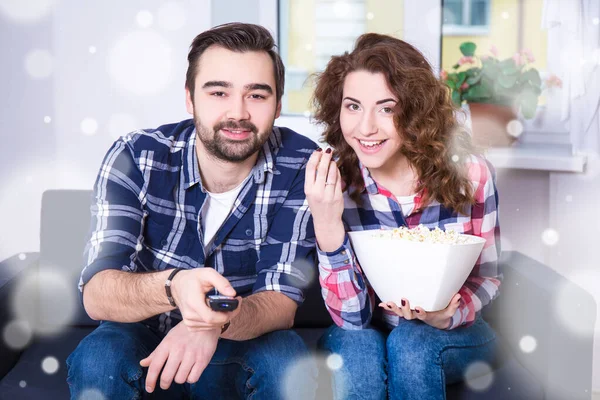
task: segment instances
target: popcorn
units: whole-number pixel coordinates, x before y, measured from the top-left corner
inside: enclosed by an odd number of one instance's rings
[[[376,234],[377,237],[397,239],[419,242],[445,244],[466,244],[473,243],[476,241],[469,236],[457,232],[451,229],[444,231],[437,227],[432,230],[423,225],[410,229],[404,226],[390,230],[382,230]]]

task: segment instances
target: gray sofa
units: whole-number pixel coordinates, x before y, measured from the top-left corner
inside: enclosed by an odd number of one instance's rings
[[[501,341],[500,357],[491,374],[477,378],[475,385],[459,384],[447,386],[448,399],[591,399],[593,332],[596,315],[596,305],[592,296],[543,264],[516,252],[503,253],[501,267],[505,277],[499,298],[486,310],[485,317],[498,333]],[[0,332],[5,332],[5,328],[13,318],[12,309],[14,295],[20,300],[17,306],[27,308],[34,323],[52,330],[51,321],[64,316],[66,309],[64,305],[75,304],[75,317],[66,329],[52,335],[35,335],[26,348],[16,351],[0,339],[0,399],[67,399],[69,395],[66,379],[65,359],[76,346],[98,324],[87,317],[77,298],[76,286],[82,264],[82,253],[89,227],[91,191],[56,190],[44,192],[42,203],[40,252],[16,255],[0,263]],[[298,311],[295,328],[313,349],[323,329],[332,323],[325,309],[317,283],[307,290],[307,300]],[[68,287],[37,281],[37,290],[28,289],[24,298],[21,282],[30,273],[36,270],[47,276],[58,271],[67,276],[71,283]],[[579,329],[575,331],[569,330],[556,311],[556,300],[560,300],[560,309],[573,310],[573,316]],[[325,367],[319,377],[318,398],[330,398],[329,376]],[[54,356],[59,362],[59,369],[51,375],[42,371],[41,362],[47,356]],[[527,353],[520,349],[519,343],[526,334],[536,339],[535,351]],[[484,390],[472,390],[481,381],[492,381]]]

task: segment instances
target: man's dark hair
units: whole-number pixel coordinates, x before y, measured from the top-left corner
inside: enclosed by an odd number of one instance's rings
[[[274,39],[267,29],[259,25],[243,23],[227,23],[210,29],[201,33],[195,37],[190,47],[188,58],[188,67],[186,75],[186,87],[190,92],[193,100],[194,93],[195,81],[199,60],[204,51],[212,45],[217,45],[234,52],[264,51],[270,56],[273,62],[275,76],[277,101],[279,102],[283,96],[285,80],[285,71],[283,63],[278,53],[275,51],[276,47]]]

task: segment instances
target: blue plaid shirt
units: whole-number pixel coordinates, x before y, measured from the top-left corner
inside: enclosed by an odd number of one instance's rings
[[[206,253],[203,245],[202,218],[201,210],[207,196],[202,184],[195,147],[196,133],[192,119],[175,124],[165,125],[153,130],[139,130],[117,140],[105,156],[94,187],[95,196],[92,207],[91,236],[85,249],[85,263],[79,285],[81,294],[85,284],[99,271],[111,269],[133,272],[160,271],[174,267],[190,268],[212,267],[229,280],[238,294],[243,296],[267,290],[281,292],[299,304],[304,298],[301,288],[307,286],[306,265],[315,266],[315,239],[311,216],[304,194],[304,170],[308,157],[318,147],[314,142],[286,128],[275,127],[260,152],[256,163],[243,185],[230,214],[219,230]],[[176,310],[149,319],[145,323],[165,332],[181,320],[181,314]]]

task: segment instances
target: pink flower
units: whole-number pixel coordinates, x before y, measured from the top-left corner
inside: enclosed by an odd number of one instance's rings
[[[464,56],[460,58],[458,62],[459,65],[469,64],[473,64],[475,62],[473,57],[469,56]]]
[[[557,76],[553,74],[547,78],[545,82],[547,88],[551,88],[555,87],[562,88],[562,80]]]
[[[524,49],[523,51],[522,49],[522,54],[527,61],[528,62],[530,63],[535,62],[535,59],[530,49]]]
[[[520,66],[522,64],[522,60],[521,55],[520,53],[515,53],[512,58],[517,66]]]
[[[489,55],[482,55],[480,58],[482,61],[491,58]]]
[[[464,91],[465,90],[469,88],[469,84],[465,82],[460,86],[460,89]]]
[[[447,71],[443,70],[442,70],[440,74],[441,79],[444,81],[446,81],[448,77],[448,75]]]
[[[494,55],[492,56],[498,57],[498,49],[496,45],[492,45],[490,48],[490,52]]]

